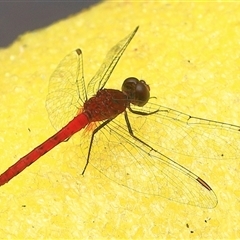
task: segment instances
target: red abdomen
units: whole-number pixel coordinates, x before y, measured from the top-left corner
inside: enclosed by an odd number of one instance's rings
[[[118,115],[124,111],[129,104],[127,97],[124,93],[118,90],[110,89],[105,89],[97,91],[97,94],[84,103],[84,112],[88,117],[90,122],[100,121],[108,119],[114,118]]]

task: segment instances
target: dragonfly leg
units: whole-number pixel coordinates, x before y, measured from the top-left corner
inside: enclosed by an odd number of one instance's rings
[[[160,111],[164,111],[168,112],[168,110],[158,110],[158,109],[154,111],[148,113],[140,111],[133,110],[129,105],[128,107],[129,111],[133,113],[138,115],[142,115],[145,116],[154,114]]]
[[[95,134],[102,128],[107,125],[107,124],[113,120],[114,119],[109,119],[107,120],[100,125],[95,129],[94,130],[92,134],[90,142],[89,147],[87,158],[86,163],[82,172],[82,175],[84,175],[84,174],[89,162],[91,151],[92,146],[94,139]]]
[[[150,148],[151,152],[152,150],[157,152],[156,150],[146,143],[134,135],[129,119],[126,111],[125,110],[124,115],[126,123],[129,133],[132,137],[140,142]],[[153,112],[148,114],[147,113],[143,113],[143,115],[149,115],[154,113],[160,110],[157,110]],[[137,114],[139,114],[138,112]]]

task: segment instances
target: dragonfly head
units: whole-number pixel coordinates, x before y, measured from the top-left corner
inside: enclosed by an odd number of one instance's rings
[[[148,101],[150,97],[150,88],[146,83],[144,80],[138,80],[138,79],[134,77],[130,77],[126,79],[125,80],[122,85],[122,92],[127,95],[130,102],[131,103],[133,104],[141,107],[145,105]]]

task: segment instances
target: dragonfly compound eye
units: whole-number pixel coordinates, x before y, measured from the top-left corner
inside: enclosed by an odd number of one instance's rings
[[[135,105],[139,106],[143,106],[148,102],[150,95],[150,88],[146,83],[144,80],[138,80],[138,79],[134,77],[130,77],[126,79],[125,80],[122,86],[122,91],[127,95],[130,102]]]

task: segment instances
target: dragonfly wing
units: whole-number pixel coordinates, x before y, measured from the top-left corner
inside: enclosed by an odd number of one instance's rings
[[[187,157],[191,156],[195,158],[214,159],[222,160],[227,159],[235,159],[240,157],[240,126],[194,117],[178,111],[165,107],[157,105],[148,102],[144,107],[140,108],[133,106],[131,107],[135,110],[149,113],[158,109],[159,111],[155,114],[144,117],[135,115],[136,120],[141,126],[141,130],[142,136],[139,138],[146,138],[143,133],[148,132],[152,137],[152,147],[156,148],[166,155],[172,158],[177,154]],[[154,134],[154,129],[157,129],[158,134]],[[154,126],[153,131],[150,126]]]
[[[88,92],[89,96],[95,95],[97,91],[103,88],[111,75],[116,65],[120,59],[125,50],[138,30],[137,26],[134,31],[121,41],[113,47],[111,49],[108,53],[103,63],[95,75],[91,80],[88,85]]]
[[[83,66],[82,53],[80,49],[77,49],[69,54],[62,60],[53,73],[50,78],[49,83],[49,92],[47,96],[46,105],[50,120],[55,129],[58,130],[64,126],[78,113],[79,109],[83,104],[86,99],[86,91],[83,72]]]
[[[200,178],[193,173],[159,152],[152,149],[130,136],[122,115],[120,115],[99,131],[96,133],[91,151],[90,164],[93,166],[108,178],[111,179],[117,183],[138,192],[150,195],[161,196],[168,199],[182,203],[193,205],[205,208],[212,208],[216,206],[217,202],[216,196],[212,189]],[[82,147],[82,156],[87,155],[88,147],[84,151]]]

